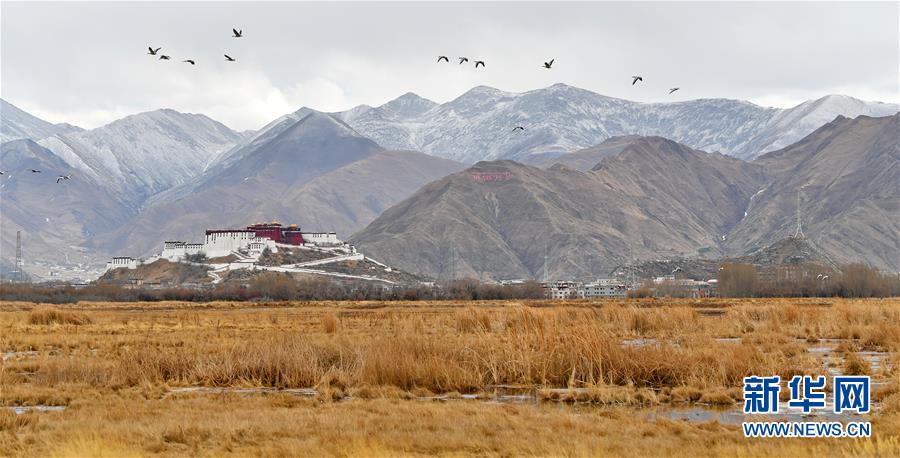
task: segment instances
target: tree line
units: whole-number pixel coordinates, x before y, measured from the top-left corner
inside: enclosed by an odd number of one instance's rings
[[[323,278],[296,279],[285,273],[264,272],[243,283],[227,282],[207,288],[170,287],[166,288],[147,288],[108,283],[96,283],[81,287],[64,284],[0,283],[0,300],[54,303],[71,303],[81,301],[111,301],[126,302],[149,301],[179,301],[202,302],[222,300],[237,301],[374,300],[380,301],[541,299],[546,295],[540,283],[533,281],[512,285],[485,283],[471,278],[435,284],[424,284],[413,286],[389,286],[381,284],[346,283]],[[844,297],[851,298],[900,296],[900,275],[884,273],[864,264],[850,264],[837,269],[815,264],[802,264],[759,270],[752,264],[723,264],[718,271],[717,295],[721,297]],[[656,284],[648,282],[629,292],[629,297],[679,297],[691,294],[675,282]]]
[[[761,271],[751,264],[723,264],[718,272],[718,295],[724,297],[840,297],[853,298],[876,297],[890,297],[900,295],[900,275],[885,273],[874,268],[860,263],[844,265],[839,270],[816,264],[802,264],[765,269]]]
[[[224,283],[207,288],[187,288],[183,287],[147,288],[107,283],[96,283],[81,287],[76,287],[65,283],[51,284],[10,283],[0,284],[0,300],[54,303],[72,303],[80,301],[104,301],[127,302],[150,301],[178,301],[201,302],[222,300],[229,301],[378,300],[383,301],[408,300],[491,300],[514,299],[539,299],[545,297],[541,283],[530,281],[514,285],[503,285],[487,283],[472,279],[457,280],[434,285],[424,284],[413,286],[389,286],[381,284],[349,284],[322,278],[295,279],[288,274],[273,272],[265,272],[255,276],[245,283]]]

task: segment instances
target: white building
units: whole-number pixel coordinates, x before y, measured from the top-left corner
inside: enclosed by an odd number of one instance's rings
[[[583,297],[580,291],[581,283],[566,281],[556,281],[556,282],[544,285],[548,299],[570,299]]]
[[[256,237],[252,231],[235,230],[233,231],[218,231],[207,234],[205,243],[188,243],[180,241],[173,241],[165,242],[163,250],[159,257],[174,262],[183,261],[187,255],[203,254],[208,258],[214,258],[227,256],[233,252],[243,250],[253,253],[260,253],[267,248],[273,251],[277,251],[276,245],[272,240],[262,237]]]
[[[306,244],[311,244],[319,246],[332,246],[343,245],[342,241],[338,239],[335,232],[301,232],[303,240]]]
[[[205,243],[203,246],[203,251],[207,257],[212,258],[226,256],[232,252],[241,250],[248,249],[251,243],[256,242],[262,242],[262,239],[256,237],[255,231],[251,230],[211,230],[206,233]]]
[[[627,296],[627,285],[615,279],[598,279],[596,282],[583,285],[582,290],[582,297],[587,298],[623,298]]]
[[[552,299],[617,298],[623,298],[627,296],[628,289],[626,284],[614,279],[600,279],[595,282],[586,284],[578,282],[568,281],[558,281],[548,285],[544,285],[548,298]]]
[[[204,252],[204,245],[197,243],[188,243],[181,241],[166,241],[164,244],[164,249],[159,257],[170,261],[177,262],[182,261],[187,255],[195,255]]]
[[[131,257],[113,257],[111,261],[107,262],[106,267],[107,270],[122,268],[132,269],[136,269],[139,263],[139,261]]]

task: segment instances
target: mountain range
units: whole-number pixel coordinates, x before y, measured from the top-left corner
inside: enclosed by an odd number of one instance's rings
[[[175,186],[189,182],[201,174],[219,155],[242,139],[242,135],[203,115],[182,113],[169,109],[162,109],[129,116],[95,129],[71,133],[63,133],[42,139],[38,142],[63,159],[83,176],[89,176],[102,181],[105,186],[118,193],[132,206],[139,207],[151,196]]]
[[[439,278],[476,277],[490,279],[541,278],[590,278],[612,270],[632,253],[642,259],[692,252],[723,256],[722,237],[736,225],[754,193],[766,182],[761,167],[725,155],[705,153],[661,137],[629,137],[618,154],[601,159],[591,170],[583,171],[557,164],[545,169],[506,160],[480,162],[466,170],[429,184],[408,199],[385,212],[352,239],[354,243],[377,258]],[[478,179],[486,174],[502,179],[487,181]]]
[[[708,258],[734,257],[757,251],[794,233],[799,203],[803,235],[838,262],[863,262],[895,271],[900,267],[897,158],[900,151],[900,113],[889,117],[837,118],[793,145],[748,162],[713,153],[705,153],[660,137],[629,136],[611,139],[597,147],[564,156],[546,169],[507,161],[480,162],[468,169],[430,184],[380,216],[352,239],[363,250],[402,268],[441,278],[472,276],[489,279],[532,278],[592,278],[626,262],[633,255],[637,259]],[[592,155],[600,160],[588,171],[583,165]],[[486,174],[501,178],[488,181],[475,179]]]
[[[718,152],[747,160],[791,144],[837,116],[888,116],[898,112],[898,105],[878,102],[868,102],[841,95],[830,95],[786,109],[766,108],[745,101],[728,99],[701,99],[682,102],[658,103],[642,103],[609,97],[561,83],[549,87],[521,93],[513,93],[479,85],[447,103],[439,104],[412,93],[407,93],[378,107],[363,105],[331,114],[385,148],[418,151],[471,164],[483,160],[510,159],[525,163],[541,163],[575,150],[592,147],[612,137],[627,135],[662,136],[701,150]],[[260,129],[247,143],[265,141],[314,110],[304,107],[296,112],[282,116]],[[222,155],[220,160],[226,161],[240,154],[246,143]],[[524,131],[512,132],[514,126],[526,127]]]
[[[410,93],[377,108],[362,106],[335,114],[359,132],[387,148],[415,150],[468,163],[484,160],[511,159],[528,163],[596,145],[611,137],[625,135],[661,136],[701,150],[717,152],[749,160],[761,154],[790,145],[837,116],[890,116],[898,111],[898,105],[861,101],[847,96],[831,95],[787,109],[764,108],[745,101],[724,99],[704,99],[667,103],[641,103],[608,97],[564,84],[521,93],[511,93],[484,86],[475,87],[452,101],[437,104]],[[514,126],[526,127],[524,131],[512,132]]]
[[[91,130],[44,122],[3,101],[3,138],[28,137],[0,145],[0,169],[11,171],[0,184],[3,263],[8,264],[14,250],[15,230],[23,230],[28,261],[49,267],[37,275],[44,278],[53,265],[98,266],[111,254],[145,255],[166,239],[199,239],[206,227],[236,227],[271,218],[297,223],[309,230],[334,230],[344,237],[361,230],[353,239],[388,257],[395,249],[376,228],[386,228],[384,215],[408,216],[391,207],[416,194],[418,206],[439,198],[425,191],[446,179],[451,183],[496,169],[533,181],[512,194],[479,195],[459,190],[450,192],[474,207],[434,208],[449,223],[426,236],[398,232],[390,236],[399,240],[408,235],[428,241],[422,256],[435,256],[424,272],[439,276],[452,271],[493,277],[594,272],[622,259],[629,246],[644,258],[662,253],[724,255],[753,249],[786,230],[784,225],[759,223],[764,233],[738,227],[745,211],[754,219],[756,205],[769,205],[764,212],[788,213],[783,196],[769,203],[766,188],[778,177],[792,187],[790,161],[761,158],[749,164],[727,155],[752,156],[801,136],[835,111],[845,114],[896,112],[896,105],[863,102],[844,96],[829,96],[786,110],[763,108],[741,101],[715,99],[663,104],[644,104],[606,97],[561,84],[517,95],[479,86],[451,102],[437,104],[410,93],[376,108],[363,106],[330,115],[305,107],[276,119],[257,131],[238,133],[205,116],[164,109],[133,115]],[[522,242],[485,248],[474,245],[466,249],[499,257],[496,266],[469,261],[456,243],[452,253],[427,253],[461,236],[445,232],[470,219],[481,220],[480,199],[490,199],[502,208],[544,209],[534,220],[547,222],[543,232],[526,221],[517,237],[537,237],[545,247],[523,255]],[[564,233],[577,240],[570,255],[585,257],[578,267],[543,262],[544,255]],[[884,249],[895,229],[885,222],[871,231]],[[864,213],[866,217],[881,218],[889,196]],[[479,162],[473,169],[454,176],[470,163],[497,157],[517,160]],[[44,176],[25,174],[30,163],[45,170]],[[54,184],[55,174],[73,175],[72,180]],[[865,171],[873,160],[849,164]],[[710,150],[729,154],[707,154],[698,145],[714,145]],[[559,199],[576,202],[550,211]],[[525,125],[525,131],[512,134],[510,125]],[[511,186],[515,180],[478,186]],[[877,261],[889,267],[889,251]],[[575,226],[565,222],[570,215],[580,218]],[[661,167],[653,160],[676,161]],[[820,167],[843,165],[824,161]],[[877,163],[890,173],[890,163]],[[680,235],[667,240],[665,231]]]

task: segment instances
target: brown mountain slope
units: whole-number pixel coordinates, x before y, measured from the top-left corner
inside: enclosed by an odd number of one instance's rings
[[[462,169],[458,163],[413,152],[387,151],[329,115],[313,113],[298,121],[284,132],[222,166],[209,170],[197,184],[173,189],[159,196],[127,226],[99,240],[118,251],[136,255],[153,253],[164,240],[200,240],[205,228],[226,227],[241,227],[257,221],[275,219],[300,225],[307,230],[335,231],[345,237],[366,225],[383,209],[405,198],[425,183]]]
[[[403,268],[441,278],[471,276],[496,279],[530,277],[587,278],[609,270],[627,257],[630,243],[641,257],[673,256],[683,254],[722,255],[719,245],[721,238],[741,216],[744,207],[764,179],[758,166],[720,155],[707,154],[656,136],[637,139],[614,157],[606,158],[586,173],[558,165],[545,170],[508,161],[480,162],[470,169],[432,183],[383,214],[351,239],[366,252]],[[485,182],[484,174],[493,178]]]
[[[612,157],[620,154],[623,150],[636,141],[645,137],[637,135],[627,135],[623,136],[612,137],[596,146],[583,149],[557,157],[551,158],[544,158],[537,162],[530,164],[546,168],[556,164],[561,164],[574,169],[584,171],[590,170],[606,157]]]
[[[723,263],[753,264],[759,272],[763,272],[774,267],[781,267],[794,265],[813,264],[833,269],[839,267],[829,256],[818,249],[806,238],[787,237],[755,252],[742,256],[713,259],[685,258],[646,261],[634,264],[622,264],[608,274],[622,278],[630,278],[633,269],[635,278],[640,279],[674,275],[678,278],[687,278],[707,280],[716,278]]]
[[[404,151],[382,151],[349,164],[312,180],[301,187],[288,193],[282,204],[284,213],[292,211],[301,216],[299,221],[306,226],[323,230],[336,230],[345,238],[375,219],[381,212],[412,194],[416,190],[431,181],[462,170],[465,166],[461,163],[416,152]]]
[[[897,271],[900,267],[900,180],[897,163],[900,156],[900,115],[877,118],[862,116],[852,119],[840,117],[820,128],[799,142],[786,148],[760,157],[754,163],[762,166],[771,177],[771,181],[754,199],[745,216],[728,238],[727,250],[737,253],[751,252],[794,233],[799,192],[804,235],[839,262],[865,262],[877,267]]]

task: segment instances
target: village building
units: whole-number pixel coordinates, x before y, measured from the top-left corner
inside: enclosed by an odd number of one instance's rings
[[[575,299],[618,298],[623,298],[627,296],[628,286],[624,283],[615,279],[600,279],[591,283],[585,283],[570,281],[559,281],[543,285],[548,298],[560,300],[563,299]]]

